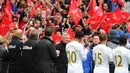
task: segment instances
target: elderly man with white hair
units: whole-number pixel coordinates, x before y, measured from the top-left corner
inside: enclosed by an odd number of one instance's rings
[[[67,64],[68,64],[66,51],[65,48],[66,44],[70,42],[70,35],[69,34],[64,32],[62,35],[62,41],[58,44],[56,45],[57,55],[59,55],[57,59],[58,59],[56,63],[57,71],[57,73],[67,73]]]

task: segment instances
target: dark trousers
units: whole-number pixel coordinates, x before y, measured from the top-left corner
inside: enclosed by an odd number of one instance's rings
[[[36,69],[32,67],[28,68],[26,68],[25,71],[24,69],[22,73],[37,73]]]
[[[10,66],[9,65],[9,69],[8,73],[22,73],[20,66],[16,66],[18,67],[14,66],[16,67]]]
[[[45,69],[37,67],[36,68],[36,73],[57,73],[56,68],[57,67],[52,66],[54,67],[44,68]]]
[[[110,73],[114,73],[115,67],[116,66],[112,63],[110,63],[109,66]]]
[[[57,73],[67,73],[67,70],[68,66],[66,65],[60,65],[56,66],[57,68]]]

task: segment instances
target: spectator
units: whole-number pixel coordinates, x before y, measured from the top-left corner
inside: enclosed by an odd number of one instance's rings
[[[36,29],[38,29],[40,27],[41,23],[41,18],[35,18],[34,27]]]
[[[13,14],[16,14],[17,12],[17,0],[11,0],[10,2]]]
[[[36,69],[38,72],[39,73],[57,73],[56,70],[55,63],[57,59],[57,56],[55,47],[53,41],[52,42],[51,37],[53,32],[53,28],[51,27],[47,27],[45,30],[45,37],[43,38],[37,43],[35,49],[34,47],[35,52],[36,62]]]
[[[88,58],[84,61],[83,62],[84,73],[93,73],[94,66],[94,62],[92,58],[93,54],[92,56],[93,52],[92,50],[94,49],[92,48],[99,44],[100,40],[99,39],[99,34],[95,33],[92,37],[92,45],[89,47],[88,43],[86,43],[85,48],[89,49],[88,50],[87,57]],[[86,39],[87,41],[89,40],[87,39]]]
[[[107,3],[104,3],[103,6],[103,12],[105,13],[106,12],[110,12],[109,8]]]

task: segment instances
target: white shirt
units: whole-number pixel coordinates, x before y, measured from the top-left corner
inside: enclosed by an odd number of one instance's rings
[[[109,62],[112,62],[113,60],[112,52],[111,48],[110,48],[103,44],[100,44],[96,46],[93,48],[93,59],[95,63],[94,73],[105,73],[103,72],[108,73],[109,73]]]
[[[68,73],[83,73],[82,62],[82,60],[85,60],[86,56],[84,49],[84,46],[80,43],[76,41],[73,41],[71,42],[66,45],[66,49],[68,60]]]
[[[128,73],[128,66],[130,63],[130,50],[129,50],[122,46],[118,47],[117,48],[113,50],[114,61],[115,67],[116,65],[115,72],[113,73]]]

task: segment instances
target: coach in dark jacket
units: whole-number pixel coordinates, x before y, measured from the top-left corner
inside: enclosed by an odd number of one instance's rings
[[[53,32],[53,28],[51,27],[47,27],[45,30],[45,37],[43,38],[37,43],[35,49],[34,47],[35,52],[36,56],[35,54],[36,58],[36,69],[38,72],[39,73],[57,73],[56,70],[55,63],[57,58],[56,51],[53,41],[52,42],[51,37]]]
[[[67,56],[65,48],[67,43],[71,42],[70,41],[70,37],[68,33],[63,33],[62,37],[62,41],[58,44],[56,46],[56,50],[60,52],[59,56],[58,56],[56,64],[57,72],[58,73],[67,73],[67,69],[68,65],[67,67],[68,61]]]
[[[22,51],[22,62],[23,60],[22,65],[23,73],[36,73],[35,70],[35,68],[34,67],[36,62],[34,54],[32,50],[32,48],[36,45],[38,41],[37,42],[38,35],[38,31],[34,29],[35,30],[32,30],[29,40],[24,43]]]
[[[0,73],[7,73],[8,72],[8,68],[9,58],[8,51],[4,46],[4,45],[6,41],[6,40],[2,38],[1,40],[0,38]]]
[[[10,61],[9,66],[9,73],[21,73],[21,63],[22,65],[21,61],[22,53],[23,42],[21,41],[22,35],[22,30],[18,29],[16,30],[14,30],[14,35],[11,42],[10,42],[8,46],[9,54]]]

